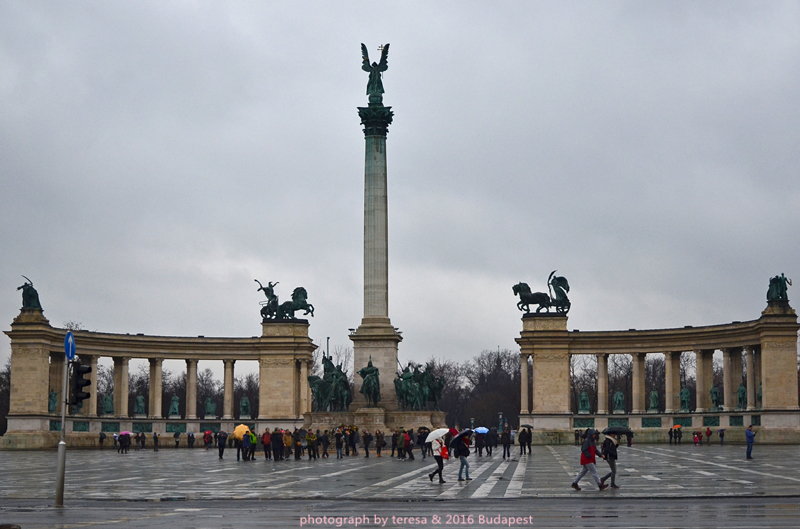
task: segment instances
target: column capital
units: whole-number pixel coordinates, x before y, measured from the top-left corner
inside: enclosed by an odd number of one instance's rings
[[[159,366],[163,363],[163,359],[161,358],[150,358],[148,359],[151,365],[155,365]],[[125,357],[120,357],[120,361],[125,361],[129,359]]]
[[[382,104],[378,105],[370,105],[367,107],[358,107],[358,112],[361,119],[361,123],[364,127],[363,131],[366,137],[371,136],[379,136],[385,138],[388,132],[388,126],[392,123],[393,117],[393,113],[390,107],[385,107]]]

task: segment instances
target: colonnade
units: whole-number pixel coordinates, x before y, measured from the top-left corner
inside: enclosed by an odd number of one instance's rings
[[[746,411],[757,410],[757,389],[761,383],[760,348],[757,344],[748,346],[722,349],[723,367],[722,409],[717,411],[733,411],[738,408],[738,385],[744,383],[747,393]],[[695,412],[699,413],[709,411],[713,406],[710,395],[711,387],[713,383],[713,350],[706,349],[690,352],[696,355],[696,379]],[[665,363],[665,392],[664,413],[676,413],[680,411],[680,360],[683,352],[677,351],[663,352]],[[633,414],[649,412],[645,379],[646,353],[634,353],[630,354],[632,365],[632,409],[627,411]],[[610,412],[608,386],[608,361],[609,353],[596,353],[597,365],[597,400],[595,413],[602,415]],[[529,354],[523,354],[521,358],[521,414],[528,414],[531,395],[528,372],[528,362],[533,356]],[[742,376],[744,366],[746,370],[746,378]],[[747,361],[742,361],[743,352]]]
[[[642,417],[633,423],[655,424],[659,419],[645,420],[646,414],[663,414],[732,412],[757,413],[764,426],[778,428],[800,428],[800,416],[798,402],[797,366],[798,323],[796,314],[787,303],[770,303],[758,320],[703,327],[688,327],[671,329],[613,331],[567,331],[567,316],[556,314],[528,314],[523,317],[523,329],[517,342],[520,346],[521,390],[520,415],[536,429],[570,429],[572,419],[570,365],[575,355],[593,355],[597,360],[597,400],[593,414],[610,417],[613,413],[608,377],[610,355],[627,355],[631,358],[632,375],[629,406],[615,412]],[[648,395],[654,388],[646,388],[646,354],[664,354],[664,400],[651,410]],[[696,359],[696,391],[693,404],[681,399],[681,358],[682,354],[694,354]],[[717,407],[712,403],[711,392],[714,381],[713,357],[717,350],[722,354],[723,379]],[[740,385],[745,386],[745,395],[739,396]],[[529,362],[532,362],[532,377],[529,381]],[[583,413],[590,413],[584,400]]]
[[[310,411],[311,398],[307,378],[310,371],[310,360],[276,359],[265,357],[258,360],[260,365],[259,390],[259,408],[258,419],[268,419],[278,417],[299,417]],[[114,388],[113,392],[114,418],[129,419],[129,365],[132,357],[113,357]],[[164,358],[149,358],[149,390],[147,419],[162,419],[162,378]],[[198,359],[185,359],[186,366],[185,419],[192,420],[200,418],[197,411],[197,373]],[[234,391],[235,359],[222,359],[224,366],[222,420],[233,420],[235,412]],[[80,362],[92,368],[88,390],[90,396],[87,401],[89,418],[97,417],[97,372],[99,355],[81,354]],[[52,355],[51,360],[51,388],[59,387],[63,363],[57,362],[62,355]],[[277,376],[286,380],[275,380],[272,385],[268,378]],[[278,386],[277,392],[270,389]]]

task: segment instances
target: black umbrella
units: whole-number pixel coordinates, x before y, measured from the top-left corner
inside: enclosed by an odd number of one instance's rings
[[[455,447],[457,443],[460,438],[466,435],[472,434],[472,430],[468,429],[465,429],[454,437],[453,438],[450,443],[451,447]]]
[[[533,426],[532,425],[526,424],[521,424],[520,427],[523,428],[531,428],[532,430]]]
[[[622,435],[633,435],[632,430],[627,427],[621,426],[612,426],[603,430],[602,433],[605,435],[611,434]]]

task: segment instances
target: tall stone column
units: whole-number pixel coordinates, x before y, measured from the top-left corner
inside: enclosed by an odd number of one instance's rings
[[[186,362],[187,375],[186,382],[186,419],[197,419],[197,360],[191,359],[187,359]]]
[[[129,370],[129,358],[125,357],[114,357],[114,390],[113,394],[114,406],[114,413],[116,417],[127,417],[128,413]],[[152,388],[153,372],[152,363],[150,376],[151,386],[150,396],[153,394]],[[151,399],[151,410],[153,409]]]
[[[529,414],[529,395],[528,372],[528,354],[520,354],[520,368],[521,392],[520,415],[525,415]]]
[[[224,364],[224,386],[223,419],[230,420],[234,418],[234,368],[235,360],[223,360]]]
[[[98,400],[97,389],[97,366],[98,356],[89,356],[83,355],[82,362],[87,362],[91,369],[90,376],[90,384],[88,387],[89,396],[88,403],[88,417],[97,417],[97,404]]]
[[[713,350],[695,350],[696,356],[696,413],[705,412],[709,407],[710,398],[709,395],[710,385],[713,375],[712,366]]]
[[[356,372],[365,366],[370,360],[380,371],[381,407],[389,411],[398,409],[393,379],[397,368],[397,347],[403,336],[392,326],[388,313],[388,213],[386,135],[393,118],[391,107],[385,107],[380,102],[370,102],[369,106],[358,108],[365,136],[364,232],[364,316],[360,326],[349,336],[354,344],[354,368]],[[358,375],[354,379],[354,407],[362,407],[367,403],[360,391],[363,380]]]
[[[664,413],[675,413],[680,406],[679,402],[678,393],[680,389],[675,387],[675,356],[681,354],[669,351],[664,354]]]
[[[732,411],[735,407],[735,389],[733,383],[733,370],[732,353],[733,349],[729,348],[722,349],[723,355],[723,398],[724,402],[723,411]],[[748,358],[748,365],[750,363]]]
[[[300,369],[298,385],[299,389],[299,416],[310,411],[310,402],[308,398],[308,386],[307,379],[309,371],[307,361],[300,361],[299,369]]]
[[[608,414],[608,366],[607,361],[608,355],[605,353],[600,353],[596,355],[598,364],[597,371],[597,414]]]
[[[758,390],[762,387],[761,366],[761,357],[760,346],[754,344],[753,348],[754,364],[754,373],[755,385],[756,399],[755,404],[757,408],[760,406],[758,399]]]
[[[755,364],[753,348],[752,346],[746,346],[746,371],[747,393],[747,411],[756,410],[756,394],[757,392],[755,378]]]
[[[162,359],[158,358],[152,358],[148,361],[150,362],[149,384],[150,388],[149,395],[149,414],[150,418],[162,418]]]
[[[270,389],[268,376],[269,374],[270,359],[266,357],[261,357],[259,360],[259,401],[258,420],[265,420],[269,418],[267,411],[270,404]]]
[[[632,414],[645,413],[645,369],[644,365],[645,361],[645,353],[632,353],[633,370],[632,377]]]
[[[128,418],[129,402],[129,365],[130,357],[123,357],[121,364],[120,390],[119,401],[119,412],[118,416],[121,418]]]

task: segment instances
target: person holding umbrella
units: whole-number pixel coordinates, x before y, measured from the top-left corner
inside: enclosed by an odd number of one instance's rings
[[[470,446],[469,436],[471,433],[471,429],[466,429],[457,435],[451,442],[451,447],[456,455],[459,457],[461,465],[460,464],[458,481],[468,481],[473,479],[469,477],[469,464],[466,458],[470,455],[469,444]],[[462,473],[466,472],[466,479],[462,478]]]
[[[607,479],[611,477],[611,489],[619,489],[615,482],[616,472],[616,462],[618,458],[617,447],[619,443],[615,433],[609,433],[606,437],[601,448],[601,453],[604,460],[606,460],[609,465],[611,472],[600,479],[601,484],[604,484]]]
[[[604,490],[608,486],[601,482],[601,481],[596,469],[595,463],[596,449],[596,443],[599,437],[599,433],[595,430],[591,430],[586,436],[582,444],[580,462],[582,468],[570,486],[577,491],[581,490],[578,483],[587,473],[591,474],[597,484],[600,491]]]
[[[431,450],[434,458],[437,464],[437,469],[428,475],[431,482],[433,481],[433,477],[438,474],[439,476],[439,483],[442,484],[446,483],[442,476],[443,464],[443,460],[448,457],[447,449],[443,439],[443,437],[450,432],[447,428],[439,428],[428,434],[426,439],[431,445]]]
[[[228,435],[225,431],[221,430],[217,434],[217,443],[219,454],[219,459],[223,459],[224,452],[228,439]]]

